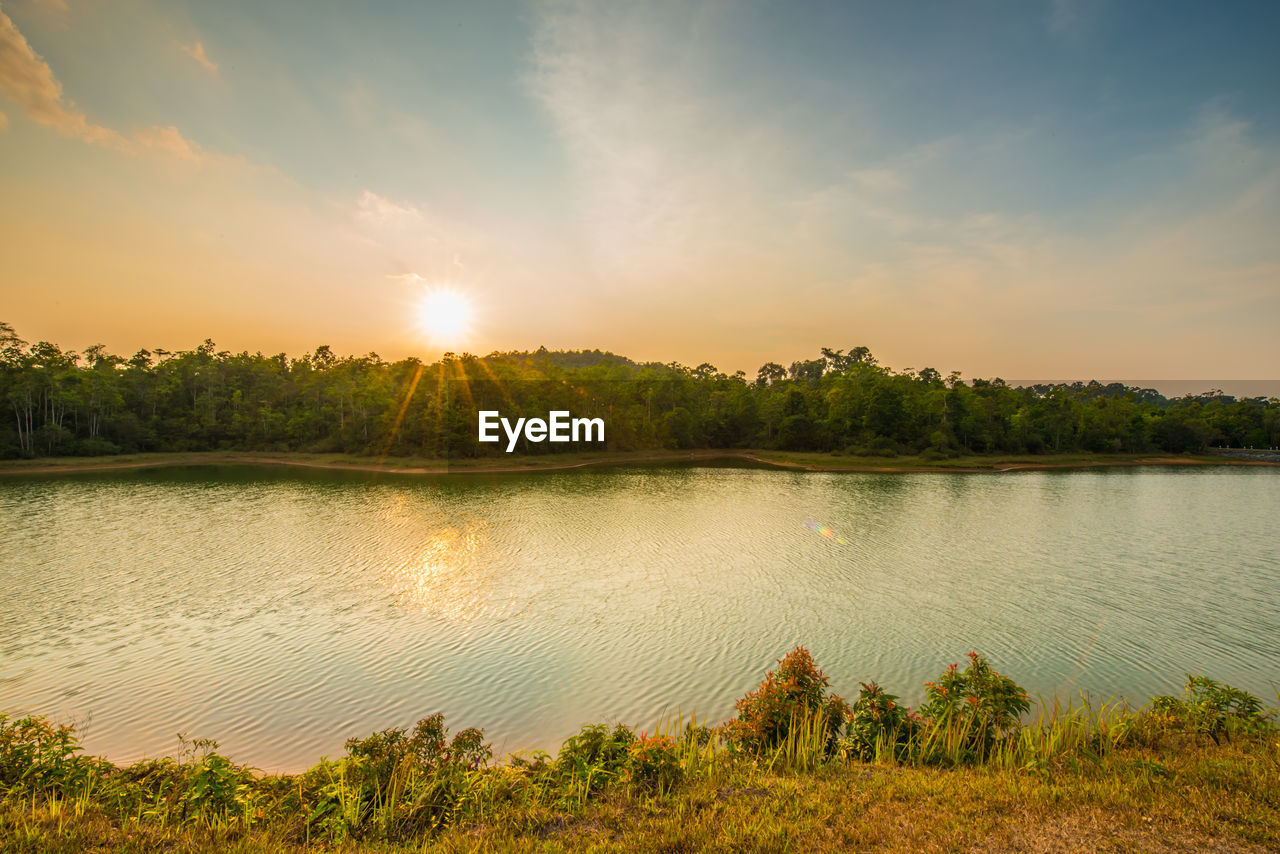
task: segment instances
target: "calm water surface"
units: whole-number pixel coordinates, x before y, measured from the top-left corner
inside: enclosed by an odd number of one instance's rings
[[[799,642],[808,646],[844,696],[872,677],[913,703],[944,666],[976,648],[1034,693],[1141,699],[1179,689],[1185,672],[1208,674],[1272,699],[1280,676],[1280,555],[1276,535],[1280,471],[1249,469],[1136,469],[995,475],[878,475],[801,473],[729,468],[654,468],[422,479],[262,468],[204,467],[0,479],[0,710],[39,713],[82,724],[87,748],[121,762],[173,752],[178,732],[217,739],[232,758],[269,770],[295,770],[342,751],[343,740],[443,711],[450,727],[482,726],[499,752],[556,746],[585,722],[616,720],[649,728],[665,710],[723,719],[777,658]],[[820,537],[804,523],[813,518],[847,541]]]

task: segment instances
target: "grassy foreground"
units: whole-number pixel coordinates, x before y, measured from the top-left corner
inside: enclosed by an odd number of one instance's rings
[[[591,451],[539,455],[441,459],[414,457],[374,457],[343,454],[330,454],[218,451],[170,453],[145,453],[90,457],[53,457],[0,461],[0,474],[51,474],[174,466],[251,464],[403,474],[517,473],[650,464],[738,464],[807,471],[1000,473],[1010,471],[1155,465],[1178,466],[1215,465],[1275,466],[1279,463],[1214,455],[1112,454],[1071,453],[1051,454],[936,456],[857,456],[840,453],[815,453],[742,449],[693,451]]]
[[[494,763],[479,731],[466,729],[450,738],[438,714],[408,730],[389,730],[348,742],[346,755],[292,776],[261,775],[221,757],[211,741],[184,742],[179,756],[120,767],[79,753],[73,731],[38,718],[0,718],[0,851],[702,851],[1271,851],[1280,850],[1280,742],[1272,711],[1247,694],[1196,676],[1181,697],[1157,697],[1144,708],[1042,706],[1026,721],[1031,702],[1018,686],[974,653],[963,670],[953,665],[926,687],[926,701],[914,712],[870,682],[852,704],[826,692],[827,679],[799,647],[737,704],[738,717],[715,728],[676,720],[660,721],[653,734],[614,725],[587,725],[553,757],[539,752]]]

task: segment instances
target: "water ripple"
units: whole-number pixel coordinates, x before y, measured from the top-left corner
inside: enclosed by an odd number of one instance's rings
[[[625,470],[433,480],[208,467],[0,481],[0,708],[87,722],[86,746],[122,761],[174,751],[178,732],[217,739],[233,757],[266,769],[294,769],[342,751],[343,740],[443,711],[452,727],[481,726],[499,750],[551,749],[584,722],[615,719],[650,729],[663,713],[721,720],[787,649],[805,643],[845,697],[872,678],[912,703],[943,666],[978,648],[1037,696],[1145,697],[1178,688],[1183,673],[1204,673],[1270,697],[1280,658],[1280,562],[1270,530],[1280,491],[1277,472],[1245,470],[1026,473],[1001,477],[809,474],[722,468]],[[809,517],[830,526],[844,542],[817,536],[803,524]]]

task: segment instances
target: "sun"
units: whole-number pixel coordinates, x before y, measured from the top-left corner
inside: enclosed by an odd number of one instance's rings
[[[470,334],[474,312],[471,301],[465,294],[450,288],[439,288],[426,294],[419,303],[418,312],[418,324],[433,343],[440,346],[449,346],[462,343]]]

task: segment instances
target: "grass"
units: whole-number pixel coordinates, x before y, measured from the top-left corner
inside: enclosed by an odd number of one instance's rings
[[[1274,851],[1277,844],[1277,748],[1254,741],[1228,748],[1173,744],[1156,751],[1128,747],[1101,760],[1051,773],[1020,772],[990,765],[947,769],[844,762],[804,774],[738,771],[727,778],[698,778],[664,801],[621,790],[570,817],[546,816],[529,824],[526,816],[510,815],[454,828],[431,841],[434,851],[486,850],[733,850],[1022,851],[1205,851]]]
[[[650,734],[606,724],[587,725],[553,756],[537,752],[494,763],[475,729],[449,735],[436,715],[410,731],[390,730],[347,742],[347,755],[290,776],[261,775],[228,761],[211,741],[183,742],[176,758],[144,761],[124,768],[81,754],[73,731],[38,718],[0,719],[0,851],[810,851],[1272,851],[1280,849],[1280,740],[1271,711],[1244,693],[1197,676],[1182,697],[1158,698],[1139,710],[1120,704],[1071,706],[1041,702],[1034,719],[991,726],[986,694],[955,706],[962,711],[880,731],[873,751],[858,753],[851,734],[832,739],[830,708],[852,721],[878,698],[880,712],[894,705],[882,693],[852,704],[807,693],[810,702],[793,704],[784,728],[769,742],[745,750],[744,727],[713,727],[677,717],[658,721]],[[739,704],[739,723],[772,706],[760,699],[797,698],[795,679],[771,675],[759,690]],[[951,668],[937,685],[959,685],[974,671]]]

